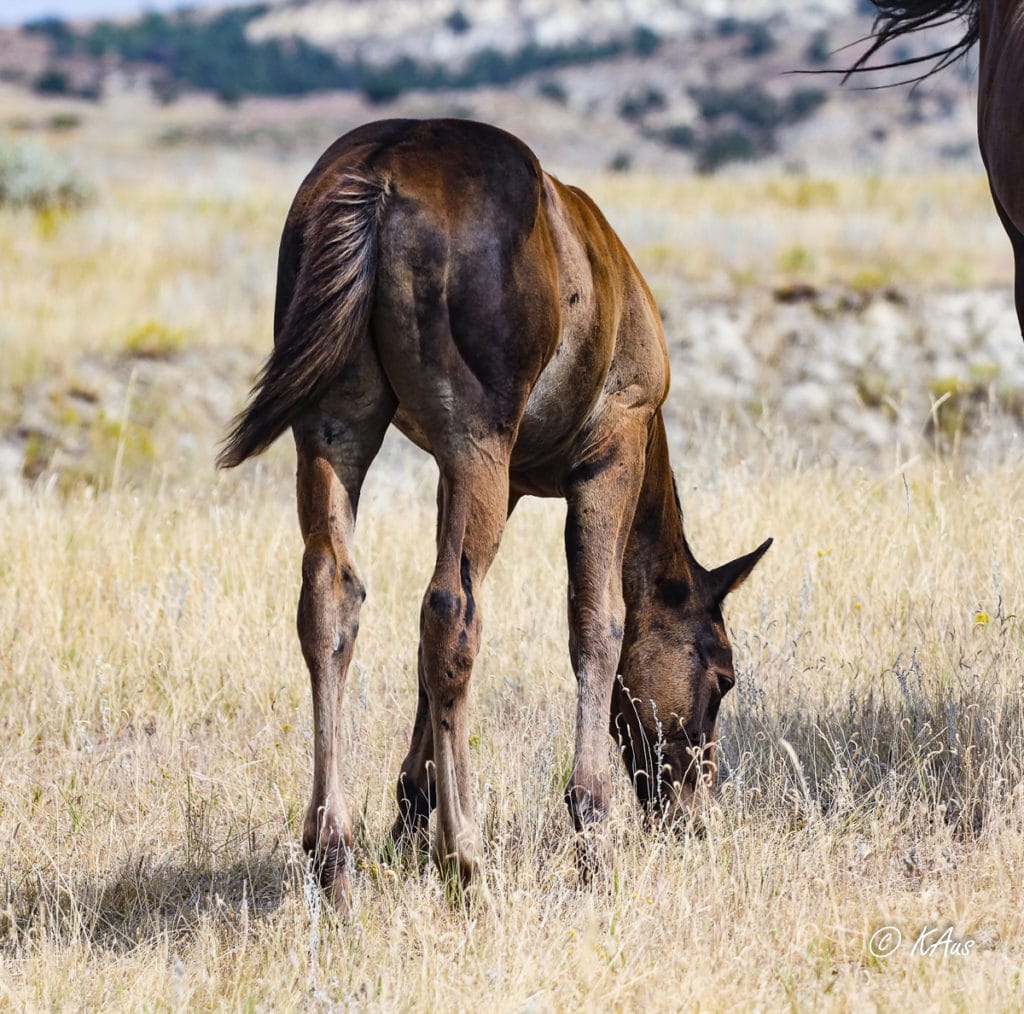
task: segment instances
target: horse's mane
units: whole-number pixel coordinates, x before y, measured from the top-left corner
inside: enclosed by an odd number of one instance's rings
[[[877,12],[871,35],[871,45],[846,72],[844,80],[855,74],[933,63],[930,68],[910,81],[920,81],[942,70],[958,60],[972,48],[979,38],[979,0],[871,0]],[[895,40],[923,29],[936,27],[962,21],[965,27],[964,35],[950,46],[929,54],[872,66],[870,61],[884,47]]]

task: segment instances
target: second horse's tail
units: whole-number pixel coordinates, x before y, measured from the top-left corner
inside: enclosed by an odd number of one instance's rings
[[[306,220],[301,259],[293,295],[282,320],[273,351],[258,376],[246,408],[236,418],[216,462],[219,468],[232,468],[267,448],[275,439],[319,401],[344,368],[356,340],[369,326],[377,270],[378,226],[388,188],[387,181],[349,170],[319,201]]]

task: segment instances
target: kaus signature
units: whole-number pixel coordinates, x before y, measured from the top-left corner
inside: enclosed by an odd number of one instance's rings
[[[977,940],[969,936],[957,937],[953,925],[933,927],[927,924],[920,928],[915,937],[905,939],[900,929],[894,926],[882,926],[873,933],[868,943],[869,952],[876,958],[889,958],[902,948],[909,947],[910,955],[931,958],[964,957],[970,955],[977,945]]]

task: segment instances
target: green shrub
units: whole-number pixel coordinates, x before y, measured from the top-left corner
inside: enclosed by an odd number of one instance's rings
[[[754,160],[758,154],[758,147],[748,134],[739,129],[729,129],[712,134],[703,141],[697,154],[697,171],[709,175],[730,162]]]
[[[174,103],[180,98],[182,91],[181,82],[170,76],[161,75],[150,80],[150,89],[154,99],[158,104],[166,106]]]
[[[131,354],[142,358],[159,359],[170,358],[184,347],[188,338],[187,332],[179,328],[171,327],[159,321],[148,320],[139,324],[124,336],[124,349]]]
[[[656,132],[653,136],[667,146],[688,151],[695,147],[697,139],[693,127],[685,124],[677,124]]]
[[[830,63],[832,52],[832,47],[828,31],[820,30],[812,36],[804,53],[805,60],[813,66],[822,66]]]
[[[759,22],[751,22],[745,28],[745,40],[741,54],[749,58],[756,58],[767,54],[776,48],[776,41],[770,29],[766,24]]]
[[[48,67],[33,81],[33,89],[40,95],[68,95],[71,91],[71,86],[67,74],[58,68],[54,67]]]
[[[652,55],[661,45],[661,38],[655,31],[647,26],[637,26],[632,33],[632,49],[637,55],[644,56]]]
[[[824,90],[815,88],[802,88],[794,91],[787,98],[784,105],[784,118],[786,123],[796,123],[811,116],[827,99],[827,94]]]
[[[251,42],[246,35],[247,24],[267,10],[263,4],[228,9],[207,17],[198,17],[186,12],[165,15],[153,12],[130,22],[100,21],[79,40],[79,46],[94,55],[114,53],[127,63],[144,63],[160,67],[162,78],[212,92],[231,100],[247,94],[300,94],[323,87],[354,88],[360,81],[355,71],[325,51],[302,40]]]
[[[368,71],[363,81],[362,92],[371,103],[380,104],[392,101],[402,94],[416,78],[415,65],[410,61],[401,61],[389,67]]]
[[[780,99],[755,84],[747,87],[727,88],[712,87],[690,90],[705,125],[712,131],[704,145],[710,160],[708,172],[717,167],[719,154],[726,156],[724,161],[734,161],[738,158],[747,158],[776,149],[776,133],[779,128],[797,123],[810,117],[827,99],[827,93],[817,88],[801,88]],[[738,122],[731,129],[723,130],[718,123],[731,119]]]
[[[771,130],[785,121],[785,110],[781,102],[761,87],[754,85],[734,88],[709,87],[692,89],[691,94],[697,104],[700,114],[704,120],[712,123],[726,116],[731,115],[756,128]]]
[[[619,151],[612,156],[607,165],[609,171],[620,173],[629,171],[632,166],[632,158],[627,152]]]
[[[241,88],[236,83],[227,83],[222,85],[216,90],[218,99],[225,105],[230,107],[237,106],[241,101],[244,94]]]
[[[743,40],[742,55],[749,57],[758,57],[776,49],[776,41],[768,25],[759,21],[748,21],[731,16],[717,20],[715,27],[716,34],[721,38],[733,38],[743,35]]]
[[[446,17],[444,22],[447,28],[455,34],[463,34],[469,31],[472,26],[471,22],[467,15],[460,9],[456,8],[453,12]]]
[[[75,47],[75,35],[73,30],[67,22],[57,17],[46,17],[28,22],[23,26],[23,30],[28,33],[43,36],[49,40],[54,51],[59,55],[67,55],[73,52]]]
[[[569,97],[567,90],[560,82],[553,80],[549,80],[541,83],[538,90],[541,96],[560,105],[567,105]]]
[[[265,3],[225,9],[203,16],[187,9],[167,14],[152,12],[130,21],[97,21],[79,33],[64,23],[41,23],[37,31],[72,53],[84,52],[94,56],[115,55],[124,63],[156,68],[154,91],[159,102],[174,101],[180,89],[187,87],[213,92],[229,103],[253,94],[296,95],[322,89],[361,90],[374,102],[385,102],[408,90],[462,89],[507,84],[529,74],[565,66],[588,64],[621,54],[631,48],[642,56],[654,51],[661,42],[655,32],[642,26],[613,40],[546,46],[530,43],[511,53],[488,48],[475,53],[463,67],[453,70],[442,64],[420,64],[406,57],[384,66],[372,67],[359,61],[347,61],[302,39],[253,41],[246,35],[248,24],[267,10]],[[470,18],[458,7],[445,20],[447,29],[458,34],[470,30]],[[67,77],[59,70],[41,84],[51,89],[71,88]]]
[[[47,121],[47,127],[52,130],[59,131],[65,131],[74,129],[81,126],[82,120],[78,114],[70,112],[61,112],[50,116]]]
[[[185,11],[166,15],[152,12],[132,22],[99,21],[83,36],[75,39],[75,46],[94,55],[115,53],[126,63],[143,63],[160,67],[161,90],[174,97],[168,86],[170,82],[216,93],[230,100],[249,94],[300,94],[327,88],[362,91],[374,102],[386,102],[409,90],[465,89],[491,84],[504,85],[536,71],[597,61],[625,51],[625,41],[585,42],[556,46],[527,45],[511,54],[488,48],[475,53],[464,68],[454,71],[443,65],[424,65],[405,57],[385,66],[371,67],[358,61],[349,63],[301,39],[251,41],[246,34],[247,24],[266,10],[265,4],[230,8],[204,18]],[[458,8],[445,20],[448,29],[457,33],[470,29],[470,19]],[[643,33],[633,36],[633,47],[648,48],[656,41]]]
[[[629,94],[620,101],[618,112],[621,117],[628,120],[638,120],[650,112],[663,109],[666,105],[666,99],[664,93],[654,87],[649,87],[642,91]]]

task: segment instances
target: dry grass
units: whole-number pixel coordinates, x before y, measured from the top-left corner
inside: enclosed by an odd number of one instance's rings
[[[345,783],[359,822],[355,920],[342,928],[310,901],[295,844],[309,781],[310,722],[305,675],[292,625],[300,547],[287,494],[261,474],[205,492],[121,491],[64,498],[40,489],[8,498],[0,518],[0,657],[3,742],[3,936],[0,987],[13,1007],[368,1007],[538,1009],[768,1006],[1010,1008],[1021,1003],[1022,751],[1024,747],[1019,574],[1024,570],[1024,484],[1019,466],[969,479],[936,465],[885,478],[777,463],[756,472],[734,465],[709,485],[691,463],[685,503],[698,554],[710,564],[774,534],[779,543],[728,611],[741,677],[722,717],[726,778],[706,841],[643,834],[623,776],[618,779],[615,870],[595,889],[577,888],[561,791],[570,764],[572,684],[566,656],[559,506],[528,502],[513,519],[485,596],[486,645],[474,677],[473,740],[494,909],[469,915],[448,906],[436,874],[391,867],[378,851],[393,813],[392,784],[413,712],[416,611],[430,566],[431,496],[425,474],[382,468],[363,508],[358,557],[370,590],[347,699]],[[977,940],[969,957],[871,956],[871,932],[890,923],[912,938],[927,925]]]
[[[270,341],[277,241],[289,201],[287,183],[275,188],[244,184],[231,192],[230,167],[222,167],[198,185],[180,187],[164,178],[154,185],[115,185],[103,191],[95,206],[78,213],[0,210],[0,257],[6,265],[0,280],[0,300],[6,311],[0,330],[0,353],[6,361],[5,379],[14,382],[42,375],[54,363],[66,363],[81,354],[131,352],[154,332],[174,349],[186,344],[210,347],[237,346],[265,349]]]
[[[676,180],[637,174],[597,176],[585,182],[656,289],[670,290],[682,280],[722,290],[791,284],[844,285],[867,289],[891,286],[981,287],[1008,284],[1012,273],[1006,237],[992,211],[991,197],[983,173],[948,172],[886,177],[858,176],[829,177],[744,175]],[[970,243],[965,246],[960,224],[969,222]]]
[[[450,907],[434,871],[394,867],[380,849],[394,812],[393,782],[412,722],[417,608],[431,565],[431,471],[395,454],[371,475],[356,553],[370,592],[347,694],[345,783],[357,821],[356,913],[341,927],[308,890],[296,844],[311,771],[308,683],[294,631],[300,551],[285,447],[239,477],[183,476],[156,460],[151,483],[126,488],[113,467],[97,485],[45,484],[0,490],[0,904],[0,1004],[14,1009],[492,1008],[498,1010],[757,1008],[1019,1009],[1024,845],[1024,601],[1024,469],[1012,447],[995,464],[922,462],[886,475],[807,461],[769,437],[745,460],[728,417],[697,452],[675,454],[689,527],[699,558],[716,564],[774,534],[778,543],[728,609],[741,679],[722,710],[723,786],[705,840],[642,833],[625,777],[617,775],[614,868],[592,889],[577,886],[562,790],[571,762],[573,684],[566,648],[560,505],[525,502],[515,515],[483,597],[485,644],[474,678],[472,738],[493,908],[469,913]],[[269,346],[274,248],[285,207],[306,165],[259,163],[188,152],[131,165],[138,143],[123,129],[110,141],[117,165],[98,175],[99,203],[75,216],[0,211],[1,402],[22,382],[92,353]],[[911,180],[659,180],[625,177],[583,178],[662,292],[803,280],[855,284],[1005,284],[1005,247],[978,179],[943,175]],[[969,956],[911,953],[922,927],[946,928],[975,943]],[[874,957],[868,940],[887,923],[908,937],[894,957]],[[212,459],[207,419],[196,421],[198,458]],[[962,235],[972,235],[972,261],[963,262]]]

